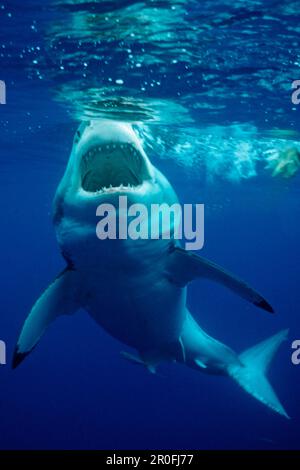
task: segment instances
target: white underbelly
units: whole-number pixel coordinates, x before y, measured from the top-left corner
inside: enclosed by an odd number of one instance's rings
[[[63,250],[69,254],[75,269],[81,274],[84,294],[83,306],[95,320],[99,324],[113,336],[132,347],[145,350],[157,347],[177,340],[180,334],[185,316],[186,289],[179,288],[169,281],[164,273],[169,254],[169,242],[165,240],[145,240],[141,241],[119,240],[111,240],[99,241],[91,227],[87,229],[78,225],[70,230],[60,231],[59,240]]]
[[[128,272],[124,275],[116,272],[99,273],[85,275],[86,291],[87,291],[85,308],[94,319],[100,325],[114,337],[131,346],[140,350],[154,349],[177,340],[180,334],[185,316],[185,309],[186,289],[181,289],[170,283],[167,279],[156,277],[154,273],[135,274]]]

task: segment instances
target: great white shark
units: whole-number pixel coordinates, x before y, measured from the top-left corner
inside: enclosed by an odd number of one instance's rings
[[[135,363],[144,365],[153,373],[160,362],[168,360],[181,363],[205,373],[232,377],[247,392],[279,414],[288,417],[266,376],[271,359],[287,335],[286,329],[240,354],[208,335],[200,326],[186,306],[187,284],[196,279],[206,278],[222,284],[246,300],[269,312],[273,312],[271,305],[256,291],[243,281],[214,263],[189,251],[185,251],[174,237],[144,240],[120,239],[99,240],[96,235],[97,208],[100,204],[107,203],[117,206],[119,196],[126,195],[130,204],[139,203],[146,205],[166,203],[170,206],[178,201],[174,190],[164,175],[152,165],[131,125],[119,122],[94,120],[81,124],[75,136],[68,164],[54,198],[54,223],[59,245],[67,266],[52,282],[35,303],[24,324],[17,343],[13,359],[13,368],[19,365],[35,346],[50,323],[62,314],[71,315],[81,308],[85,309],[96,322],[114,337],[137,351],[135,355],[125,351],[124,356]]]

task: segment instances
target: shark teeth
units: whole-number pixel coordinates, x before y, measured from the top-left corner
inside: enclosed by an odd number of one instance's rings
[[[121,192],[131,192],[141,187],[143,183],[143,172],[145,172],[145,166],[141,152],[133,143],[107,143],[100,145],[96,145],[92,147],[82,156],[81,163],[81,168],[82,182],[84,181],[83,189],[88,188],[89,184],[91,189],[85,189],[95,194],[99,194]],[[101,176],[101,171],[109,171],[110,173],[115,170],[118,176],[111,177],[107,178],[113,182],[111,184]],[[131,183],[119,183],[122,170],[122,164],[124,168],[124,177]],[[118,170],[118,160],[121,164],[121,171]],[[97,178],[98,176],[99,185],[97,189]],[[106,182],[105,186],[101,185]]]
[[[105,186],[98,190],[96,192],[97,195],[102,194],[113,192],[128,192],[136,190],[142,186],[143,185],[132,186],[134,185],[128,184],[123,184],[123,183],[118,186],[114,186],[110,185],[107,187]]]
[[[96,146],[91,149],[83,156],[83,159],[86,163],[98,153],[102,153],[104,152],[116,150],[118,147],[123,150],[126,150],[133,156],[138,160],[140,158],[138,150],[131,144],[103,144],[105,145]]]

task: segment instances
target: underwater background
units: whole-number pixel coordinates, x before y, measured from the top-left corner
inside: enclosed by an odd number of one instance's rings
[[[0,339],[7,343],[7,365],[0,366],[0,449],[300,449],[300,367],[291,363],[291,343],[300,337],[299,303],[300,177],[299,171],[300,133],[299,118],[300,106],[292,102],[292,82],[300,78],[299,1],[221,0],[140,1],[9,0],[0,2],[0,79],[6,82],[7,103],[0,106],[1,307],[0,320]],[[205,281],[195,282],[188,288],[188,304],[201,326],[211,335],[240,352],[284,328],[290,328],[289,340],[280,348],[271,366],[268,377],[292,420],[278,416],[243,391],[229,378],[205,375],[177,364],[162,365],[156,376],[124,360],[119,353],[126,348],[99,328],[85,312],[58,319],[45,334],[36,349],[17,370],[11,370],[10,361],[21,326],[35,299],[64,266],[56,241],[51,217],[53,196],[68,160],[74,133],[80,121],[101,118],[121,120],[133,123],[151,160],[171,181],[182,203],[205,203],[205,245],[200,253],[244,278],[269,300],[277,314],[273,316],[248,304],[222,287]]]

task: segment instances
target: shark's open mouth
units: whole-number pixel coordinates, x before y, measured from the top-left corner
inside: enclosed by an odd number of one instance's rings
[[[99,192],[114,191],[131,190],[141,185],[145,179],[149,179],[149,172],[145,160],[138,150],[131,144],[119,144],[107,144],[94,147],[89,150],[82,158],[80,166],[81,176],[81,185],[83,190],[87,192]]]

